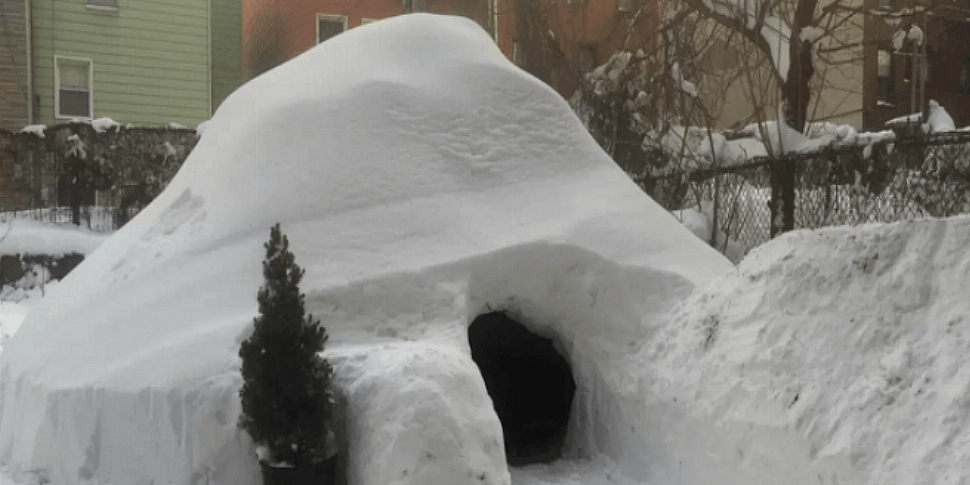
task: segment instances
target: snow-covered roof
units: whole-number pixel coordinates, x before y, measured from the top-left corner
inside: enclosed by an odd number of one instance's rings
[[[698,284],[732,269],[727,260],[696,238],[638,188],[597,145],[563,100],[549,87],[510,64],[482,29],[467,19],[410,14],[344,33],[242,86],[221,105],[192,154],[164,192],[77,268],[30,313],[2,354],[0,454],[13,469],[46,468],[55,480],[76,478],[80,468],[101,481],[182,483],[199,473],[217,473],[216,484],[254,485],[252,446],[234,425],[238,412],[238,347],[257,311],[255,296],[261,281],[262,246],[273,223],[280,222],[305,273],[308,310],[321,318],[332,333],[329,351],[356,416],[357,436],[351,469],[360,483],[388,483],[405,469],[411,483],[462,483],[473,470],[481,483],[508,483],[498,435],[501,431],[468,353],[464,327],[487,306],[527,315],[537,331],[559,335],[576,368],[578,383],[606,394],[614,383],[602,375],[650,329],[646,323]],[[615,449],[622,435],[581,423],[576,440],[596,440],[605,449]],[[86,465],[92,433],[102,456],[100,464]],[[425,446],[441,447],[441,429],[451,438],[433,460],[425,459]],[[51,412],[77,436],[60,433],[48,426]],[[593,395],[584,395],[578,409],[592,414]],[[440,391],[456,384],[469,388],[455,397]],[[402,369],[411,369],[418,382],[406,385]],[[390,436],[387,420],[401,428]]]

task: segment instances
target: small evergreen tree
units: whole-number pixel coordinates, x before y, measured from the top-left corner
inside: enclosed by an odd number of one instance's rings
[[[298,288],[304,272],[295,262],[294,254],[289,251],[287,238],[276,224],[271,230],[270,240],[265,245],[266,257],[263,263],[264,284],[258,292],[259,313],[254,322],[255,328],[251,337],[242,343],[239,354],[242,360],[243,385],[240,392],[242,409],[239,425],[250,434],[256,444],[266,447],[269,464],[285,462],[295,466],[307,465],[326,458],[326,442],[329,431],[328,423],[333,407],[331,388],[332,368],[328,362],[319,356],[328,338],[325,328],[311,315],[305,316],[304,296]]]

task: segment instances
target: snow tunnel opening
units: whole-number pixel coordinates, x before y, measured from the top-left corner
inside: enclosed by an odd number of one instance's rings
[[[474,362],[478,365],[502,427],[508,465],[521,466],[538,463],[549,463],[561,457],[576,387],[570,363],[555,348],[552,340],[538,336],[500,311],[478,316],[468,328],[468,337]]]

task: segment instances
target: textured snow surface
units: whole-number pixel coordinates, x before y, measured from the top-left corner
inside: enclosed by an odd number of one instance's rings
[[[32,474],[58,485],[94,480],[113,483],[194,483],[256,485],[258,476],[253,444],[236,426],[239,410],[238,346],[251,329],[261,277],[262,244],[272,224],[280,221],[306,274],[303,284],[309,310],[329,328],[340,397],[348,402],[349,477],[356,484],[509,483],[500,426],[468,348],[466,327],[478,314],[504,309],[536,332],[554,339],[572,365],[578,386],[566,452],[583,456],[606,455],[626,471],[645,466],[625,414],[639,398],[627,360],[667,310],[699,284],[733,269],[727,260],[696,238],[649,198],[601,151],[558,94],[509,63],[482,29],[466,19],[409,14],[346,33],[245,84],[221,105],[194,151],[163,194],[108,240],[34,307],[0,357],[0,459],[16,476]]]
[[[547,464],[534,465],[513,469],[511,473],[512,477],[512,483],[516,485],[639,485],[643,482],[631,480],[609,459],[600,456],[590,460],[562,460]]]
[[[970,304],[966,291],[970,278],[970,217],[795,232],[753,250],[735,272],[701,287],[679,306],[675,317],[643,349],[643,387],[658,426],[644,430],[655,452],[647,461],[657,464],[654,476],[672,483],[775,483],[780,476],[788,484],[956,484],[970,481],[970,368],[967,364],[970,341]]]
[[[25,482],[19,482],[15,481],[7,474],[0,470],[0,485],[21,485]]]
[[[72,253],[89,254],[97,248],[109,237],[105,234],[92,232],[84,228],[71,225],[46,223],[27,219],[12,219],[3,214],[0,218],[0,254],[5,255],[30,254],[42,254],[55,256]]]

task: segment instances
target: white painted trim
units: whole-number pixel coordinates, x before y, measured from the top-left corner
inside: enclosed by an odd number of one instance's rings
[[[491,0],[493,7],[493,33],[496,44],[497,44],[501,50],[501,44],[499,34],[499,11],[498,13],[499,5],[499,0]]]
[[[361,20],[361,25],[364,25],[370,23],[376,22],[383,19],[379,18],[370,18],[362,17]]]
[[[336,20],[341,20],[343,23],[343,30],[345,33],[348,29],[348,18],[346,15],[317,13],[315,17],[315,44],[320,44],[320,30],[319,28],[321,19]]]
[[[84,119],[94,119],[94,95],[95,91],[94,87],[93,60],[89,58],[84,58],[58,55],[54,55],[54,109],[55,119],[73,119],[77,118]],[[59,61],[62,60],[81,62],[87,62],[89,67],[89,117],[65,115],[61,115],[59,111],[59,100],[60,82]]]

